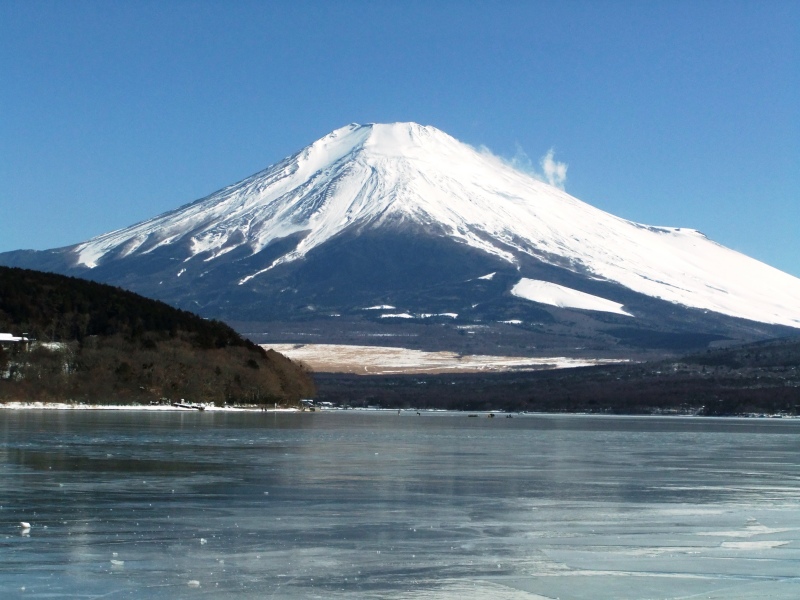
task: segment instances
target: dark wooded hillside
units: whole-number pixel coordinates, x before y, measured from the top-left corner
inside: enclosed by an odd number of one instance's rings
[[[242,337],[222,322],[204,319],[193,314],[112,286],[54,274],[0,266],[0,331],[36,340],[31,344],[6,344],[0,351],[0,400],[82,400],[96,402],[140,402],[164,399],[227,403],[252,403],[295,402],[314,393],[313,382],[303,368],[275,352],[268,352]]]

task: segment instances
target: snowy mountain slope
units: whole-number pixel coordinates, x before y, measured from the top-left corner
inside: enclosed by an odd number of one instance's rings
[[[176,265],[174,276],[198,261],[212,265],[233,257],[255,256],[283,241],[288,246],[265,262],[239,274],[236,283],[241,286],[256,282],[278,266],[300,261],[345,233],[412,227],[452,240],[517,268],[528,258],[595,280],[616,283],[632,291],[678,305],[766,323],[800,328],[800,280],[713,242],[692,229],[644,226],[615,217],[514,169],[496,157],[465,145],[437,129],[410,123],[389,124],[351,125],[334,131],[293,156],[249,178],[198,201],[136,225],[100,236],[66,250],[73,267],[91,269],[124,258],[150,255],[169,248]]]
[[[629,316],[634,316],[624,310],[621,304],[550,282],[522,278],[511,290],[512,295],[540,303],[554,306],[613,313]]]

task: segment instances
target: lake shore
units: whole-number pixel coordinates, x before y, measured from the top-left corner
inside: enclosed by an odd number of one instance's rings
[[[265,408],[254,406],[219,407],[212,405],[199,405],[195,407],[183,406],[175,406],[171,404],[146,405],[136,404],[117,405],[113,404],[93,404],[58,402],[0,402],[0,410],[74,410],[141,411],[164,412],[198,412],[202,411],[217,412],[303,412],[297,408]]]
[[[164,405],[149,405],[131,404],[125,405],[103,404],[88,404],[57,402],[0,402],[0,410],[18,411],[31,410],[64,411],[116,411],[189,413],[196,412],[255,413],[280,413],[289,414],[309,412],[346,413],[361,412],[410,415],[433,414],[462,414],[466,416],[514,416],[519,417],[556,416],[624,418],[629,417],[635,418],[644,417],[684,419],[690,418],[713,419],[782,419],[791,420],[800,419],[800,416],[780,414],[754,414],[718,415],[711,417],[692,414],[667,412],[646,414],[637,413],[619,414],[582,412],[538,411],[524,411],[520,412],[497,410],[459,410],[435,408],[406,408],[354,407],[347,409],[336,407],[317,407],[315,411],[306,411],[296,408],[264,408],[253,406],[217,407],[212,405],[206,406],[201,410],[184,406]]]

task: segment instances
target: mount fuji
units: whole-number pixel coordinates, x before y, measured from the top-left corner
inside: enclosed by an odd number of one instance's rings
[[[17,251],[0,254],[0,264],[58,272],[114,284],[207,316],[223,319],[258,341],[380,343],[437,349],[630,356],[639,352],[667,353],[707,347],[711,344],[797,334],[800,327],[800,280],[712,241],[693,229],[641,225],[603,212],[481,150],[468,146],[435,128],[411,123],[347,125],[261,172],[199,200],[143,222],[67,247],[43,251]]]

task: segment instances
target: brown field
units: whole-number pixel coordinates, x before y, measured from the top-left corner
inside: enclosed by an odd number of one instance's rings
[[[270,348],[306,365],[313,371],[325,373],[349,373],[365,375],[496,372],[551,369],[623,362],[618,360],[580,359],[561,357],[522,357],[475,355],[463,355],[452,352],[430,352],[394,347],[361,346],[328,344],[264,344],[264,348]]]

